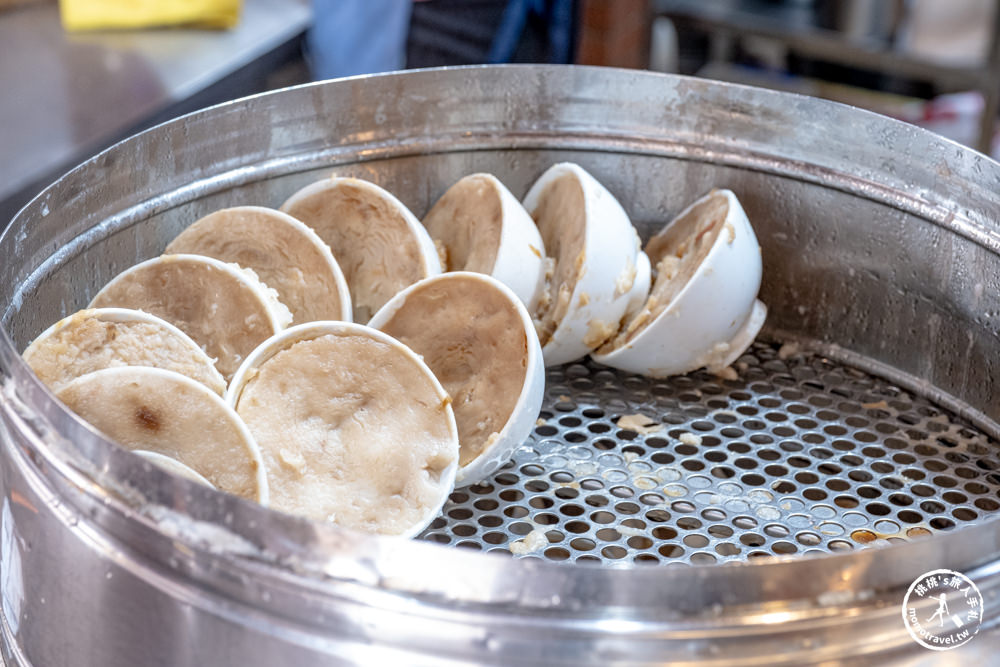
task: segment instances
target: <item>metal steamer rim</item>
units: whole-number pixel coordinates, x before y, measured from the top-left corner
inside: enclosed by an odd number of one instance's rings
[[[703,371],[661,380],[622,372],[587,361],[548,369],[544,404],[534,432],[501,470],[479,484],[457,489],[421,539],[485,552],[528,559],[631,565],[713,564],[769,558],[820,555],[911,541],[989,519],[1000,506],[1000,451],[994,438],[937,404],[880,377],[791,344],[757,341],[734,365],[738,377],[722,378]],[[633,427],[618,427],[618,420],[628,415]]]

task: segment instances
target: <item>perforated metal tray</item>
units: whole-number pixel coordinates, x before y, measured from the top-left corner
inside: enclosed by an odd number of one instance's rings
[[[735,365],[737,377],[726,379],[703,372],[662,380],[627,374],[589,362],[549,369],[544,407],[535,431],[506,467],[483,483],[457,490],[422,538],[439,543],[521,557],[561,561],[651,564],[708,564],[798,554],[806,556],[916,539],[982,520],[1000,508],[1000,461],[996,442],[949,411],[877,377],[790,345],[756,343]],[[649,425],[634,430],[617,426],[624,415],[643,415]]]

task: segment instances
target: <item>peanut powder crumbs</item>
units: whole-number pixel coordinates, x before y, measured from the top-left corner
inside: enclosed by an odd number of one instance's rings
[[[637,273],[637,267],[630,259],[620,274],[616,277],[615,284],[615,290],[614,295],[616,299],[629,292],[633,287]]]
[[[623,415],[617,422],[618,427],[627,430],[633,431],[640,434],[647,434],[657,432],[663,429],[663,425],[653,419],[641,414],[631,414],[629,415]]]
[[[739,379],[739,375],[735,369],[731,365],[723,368],[716,370],[714,374],[718,377],[724,380],[735,381]]]
[[[796,356],[801,353],[800,345],[795,342],[783,344],[779,349],[777,355],[779,359],[786,360],[791,357]]]
[[[702,438],[692,433],[687,432],[681,434],[678,439],[683,443],[694,446],[698,446],[702,444]]]
[[[736,236],[735,228],[731,223],[727,221],[724,226],[724,228],[728,233],[728,244],[732,244],[735,240]]]
[[[448,270],[450,269],[449,258],[449,253],[448,249],[442,241],[438,239],[433,239],[433,243],[437,253],[441,266]]]
[[[512,554],[519,555],[523,555],[540,550],[548,544],[548,539],[545,532],[542,528],[535,528],[523,538],[510,543],[509,549]]]
[[[588,322],[588,329],[586,334],[583,339],[583,343],[592,349],[596,348],[615,334],[618,328],[616,324],[611,323],[598,319],[593,319]]]

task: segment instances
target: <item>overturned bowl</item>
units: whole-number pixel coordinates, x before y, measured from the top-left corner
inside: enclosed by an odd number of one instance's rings
[[[682,374],[704,367],[713,372],[723,371],[746,351],[764,324],[767,309],[757,298],[762,276],[761,250],[751,224],[735,195],[729,189],[711,192],[695,201],[646,244],[645,253],[657,270],[657,277],[645,302],[632,317],[624,322],[620,332],[591,355],[599,363],[632,372],[658,377]]]

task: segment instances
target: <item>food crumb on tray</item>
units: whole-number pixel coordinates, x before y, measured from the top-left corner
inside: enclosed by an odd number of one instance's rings
[[[702,444],[702,438],[699,436],[689,432],[685,432],[680,435],[678,439],[683,443],[694,446],[698,446]]]
[[[535,528],[523,538],[510,543],[509,549],[512,554],[518,555],[522,555],[537,551],[541,549],[548,544],[548,540],[545,530],[541,528]]]
[[[724,380],[734,381],[739,380],[739,375],[736,369],[732,366],[728,366],[714,371],[714,375]]]
[[[617,422],[618,427],[624,429],[636,432],[643,435],[660,431],[664,426],[653,419],[641,414],[622,415]]]
[[[779,349],[777,355],[779,359],[786,360],[792,357],[799,355],[801,351],[800,345],[796,342],[790,342],[782,345]]]

